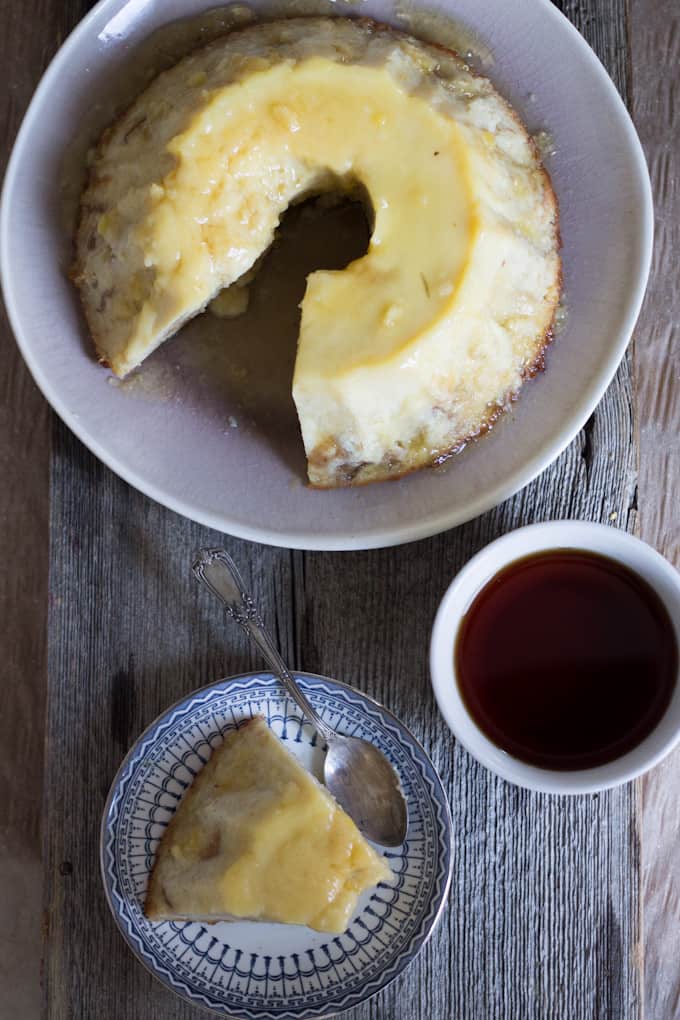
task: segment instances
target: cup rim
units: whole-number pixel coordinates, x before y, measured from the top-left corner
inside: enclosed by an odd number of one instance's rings
[[[430,646],[430,669],[432,688],[440,711],[454,736],[477,761],[507,781],[532,790],[555,794],[570,795],[599,792],[635,779],[658,763],[680,743],[680,654],[675,687],[666,711],[655,727],[639,744],[611,762],[587,769],[558,770],[539,767],[524,762],[498,747],[480,729],[464,703],[456,679],[454,657],[455,642],[463,616],[483,586],[503,568],[519,559],[545,551],[572,548],[600,554],[626,566],[647,581],[665,605],[674,628],[677,646],[680,653],[680,573],[658,552],[640,539],[611,525],[571,520],[561,520],[528,525],[511,531],[485,546],[463,566],[450,583],[438,607],[432,630]]]

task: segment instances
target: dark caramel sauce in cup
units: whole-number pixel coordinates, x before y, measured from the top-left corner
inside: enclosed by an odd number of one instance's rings
[[[460,691],[470,715],[489,739],[518,760],[546,769],[575,770],[598,766],[614,760],[638,745],[658,725],[670,701],[677,678],[678,651],[674,628],[665,605],[647,582],[624,565],[588,551],[564,549],[544,552],[514,562],[494,576],[478,594],[461,622],[455,649],[455,668]]]

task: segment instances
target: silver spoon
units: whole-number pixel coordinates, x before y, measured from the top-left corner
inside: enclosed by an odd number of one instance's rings
[[[283,661],[232,559],[224,550],[202,550],[193,566],[194,574],[223,604],[229,616],[244,629],[309,721],[326,742],[327,750],[324,766],[324,778],[326,787],[366,837],[384,846],[398,846],[405,840],[407,829],[406,805],[396,774],[387,759],[373,744],[360,738],[343,736],[337,733],[317,715]]]

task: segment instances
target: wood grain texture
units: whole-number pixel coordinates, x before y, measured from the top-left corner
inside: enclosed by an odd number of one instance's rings
[[[0,661],[2,665],[0,688],[0,780],[3,792],[0,802],[0,917],[4,919],[0,936],[0,1016],[36,1020],[40,1005],[40,968],[42,875],[41,856],[41,815],[46,667],[46,634],[48,555],[49,409],[35,387],[17,349],[4,310],[0,308],[0,563]],[[6,77],[0,95],[0,167],[4,169],[15,135],[37,79],[45,65],[53,42],[44,32],[28,33],[21,17],[9,17],[9,4],[1,2],[2,28],[0,35],[0,64]],[[46,13],[44,4],[26,4],[26,14],[37,17]]]
[[[0,630],[0,781],[4,793],[0,799],[0,918],[13,918],[12,926],[0,932],[0,1001],[15,1017],[37,1018],[40,974],[41,856],[41,818],[46,668],[46,634],[48,555],[49,410],[34,386],[15,348],[4,314],[0,324],[0,361],[2,368],[0,411],[0,552],[0,604],[2,608]]]
[[[633,116],[647,156],[655,199],[655,247],[650,284],[638,327],[635,354],[640,445],[640,535],[680,568],[680,284],[677,267],[680,251],[680,7],[672,0],[636,0],[630,10],[630,42]],[[646,778],[643,785],[643,883],[645,910],[645,1003],[648,1020],[680,1016],[680,859],[676,850],[680,842],[680,752],[675,753]]]
[[[449,1020],[538,1020],[604,1018],[635,1020],[641,1016],[638,790],[634,785],[605,795],[565,800],[522,792],[492,777],[452,742],[430,695],[427,662],[429,630],[439,600],[455,571],[485,543],[516,525],[558,517],[580,517],[634,529],[636,522],[636,451],[632,413],[630,361],[626,360],[605,398],[580,435],[552,467],[516,497],[463,528],[408,547],[353,554],[305,553],[259,547],[218,535],[174,515],[127,487],[91,456],[58,422],[54,426],[51,494],[51,580],[45,858],[46,904],[45,1015],[56,1020],[96,1017],[177,1020],[203,1015],[166,992],[136,963],[115,930],[100,887],[97,858],[98,824],[109,784],[129,744],[165,706],[198,685],[257,665],[239,632],[228,625],[190,579],[189,564],[198,546],[221,543],[234,555],[265,608],[285,654],[296,667],[337,675],[385,702],[404,719],[431,754],[449,792],[454,816],[455,851],[451,903],[434,937],[405,976],[371,1002],[350,1012],[353,1020]],[[568,5],[564,9],[595,46],[623,93],[627,94],[626,27],[623,0]]]

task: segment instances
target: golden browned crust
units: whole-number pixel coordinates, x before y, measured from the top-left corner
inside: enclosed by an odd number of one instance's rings
[[[328,490],[366,485],[379,481],[395,482],[420,470],[438,467],[464,450],[471,443],[476,442],[491,431],[496,424],[519,398],[520,390],[515,390],[508,394],[504,400],[490,408],[488,416],[481,421],[476,429],[454,443],[448,449],[433,451],[430,459],[410,466],[400,451],[389,454],[378,464],[340,465],[331,483],[321,484],[309,481],[308,487],[317,490]],[[554,340],[554,328],[557,305],[551,323],[544,335],[534,361],[525,367],[522,373],[523,381],[529,381],[545,370],[545,355],[548,347]],[[312,452],[308,459],[310,466],[325,467],[342,452],[332,440],[326,440],[324,445]],[[562,284],[560,267],[560,294]]]

